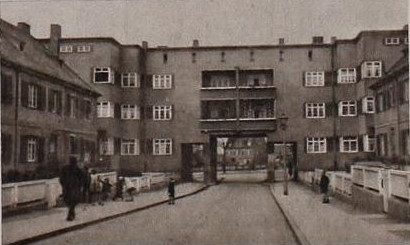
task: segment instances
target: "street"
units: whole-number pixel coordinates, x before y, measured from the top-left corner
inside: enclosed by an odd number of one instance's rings
[[[272,197],[267,186],[260,184],[259,183],[222,183],[196,195],[178,200],[174,206],[163,205],[89,227],[35,243],[36,244],[94,244],[98,245],[109,244],[297,244],[294,237]]]

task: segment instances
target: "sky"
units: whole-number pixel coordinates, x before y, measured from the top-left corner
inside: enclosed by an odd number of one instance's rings
[[[148,41],[149,46],[192,46],[192,40],[198,39],[201,46],[234,45],[251,45],[278,44],[278,38],[285,38],[286,43],[310,43],[312,36],[324,36],[326,42],[330,42],[331,35],[341,39],[347,39],[354,38],[361,30],[401,29],[408,21],[409,4],[407,0],[104,0],[100,1],[88,0],[0,0],[0,17],[13,24],[20,22],[25,22],[31,25],[32,34],[39,38],[45,38],[49,36],[49,24],[61,24],[63,37],[112,37],[124,44],[139,44],[143,41]]]

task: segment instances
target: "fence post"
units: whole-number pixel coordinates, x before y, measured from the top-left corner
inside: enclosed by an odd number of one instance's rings
[[[367,178],[365,169],[363,166],[362,170],[363,180],[363,188],[366,189],[366,182],[367,184],[366,178]]]
[[[407,173],[407,180],[408,194],[409,192],[408,196],[409,198],[408,199],[409,207],[410,205],[410,173]]]

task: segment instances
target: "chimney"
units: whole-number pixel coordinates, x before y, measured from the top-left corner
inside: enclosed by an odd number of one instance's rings
[[[333,36],[331,38],[331,44],[335,44],[337,39],[337,37]]]
[[[279,38],[279,45],[285,45],[285,39],[283,38]]]
[[[314,36],[312,39],[312,43],[315,44],[323,44],[323,36]]]
[[[148,42],[147,41],[143,41],[142,43],[142,47],[143,49],[147,49],[148,47]]]
[[[30,35],[30,25],[26,24],[28,23],[22,22],[18,22],[18,23],[17,27],[24,33]]]
[[[61,26],[57,24],[51,24],[50,29],[50,38],[49,49],[52,55],[54,56],[58,56],[59,54],[59,42],[61,38]]]
[[[195,47],[199,47],[199,42],[196,38],[194,41],[193,39],[193,45],[191,46]]]

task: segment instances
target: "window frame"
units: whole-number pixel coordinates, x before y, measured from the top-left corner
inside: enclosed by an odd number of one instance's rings
[[[27,154],[26,156],[27,162],[32,163],[34,163],[38,161],[38,145],[39,143],[37,138],[33,137],[29,137],[27,140]]]
[[[358,137],[356,136],[343,136],[339,138],[339,151],[342,153],[355,153],[359,152],[359,146]],[[345,143],[347,143],[348,149],[345,149]],[[355,149],[352,149],[352,146],[355,146]]]
[[[77,52],[80,53],[86,53],[91,52],[91,45],[87,44],[82,44],[84,45],[78,45],[77,48]]]
[[[352,84],[356,83],[356,77],[357,73],[356,72],[356,68],[340,68],[338,69],[338,73],[337,82],[340,84]]]
[[[99,151],[100,155],[109,156],[114,155],[114,138],[112,137],[107,137],[109,138],[101,139],[100,138],[99,147]],[[103,151],[106,150],[105,152]]]
[[[312,119],[325,118],[326,116],[326,104],[324,103],[306,103],[305,106],[305,118]],[[311,114],[309,117],[309,112],[311,112]],[[316,112],[317,115],[313,115],[316,114],[313,112]],[[323,113],[320,113],[321,112]]]
[[[140,118],[140,109],[138,105],[132,104],[122,104],[121,107],[121,119],[126,120],[139,120]],[[134,117],[131,116],[134,114]]]
[[[156,138],[158,139],[153,139],[152,143],[153,145],[153,155],[159,156],[162,155],[171,155],[173,154],[172,149],[172,145],[173,143],[171,138]]]
[[[353,117],[357,116],[358,112],[357,111],[357,101],[353,100],[351,101],[340,101],[339,104],[339,116],[344,117]],[[343,113],[343,109],[346,107],[347,107],[347,112],[349,113],[345,114]],[[351,108],[353,107],[354,109],[354,114],[351,113]]]
[[[327,153],[327,141],[326,137],[307,137],[306,140],[306,153],[309,154],[316,154]]]
[[[114,118],[114,110],[115,104],[109,101],[100,101],[98,102],[97,103],[97,118]],[[106,105],[106,107],[102,107],[104,106],[105,103]]]
[[[60,45],[59,50],[60,53],[73,53],[74,49],[73,51],[73,46],[71,45]]]
[[[362,112],[368,114],[374,114],[376,111],[376,98],[373,96],[367,96],[362,99]],[[371,110],[369,110],[369,107],[373,109]],[[369,106],[369,103],[373,105]]]
[[[28,88],[27,107],[33,109],[39,109],[39,98],[40,94],[39,93],[40,88],[36,85],[32,84],[28,84]]]
[[[366,152],[375,152],[377,147],[376,146],[377,144],[376,137],[367,135],[363,135],[363,151]]]
[[[102,84],[106,83],[110,83],[113,84],[114,82],[114,71],[110,68],[112,67],[94,67],[93,70],[93,83]],[[96,74],[99,73],[108,73],[108,81],[96,81]]]
[[[173,77],[173,75],[171,74],[156,74],[152,76],[152,88],[155,89],[172,89]]]
[[[305,87],[321,87],[325,86],[325,72],[323,71],[307,71],[303,74],[305,74],[305,82],[304,80]]]
[[[153,120],[158,121],[164,121],[171,120],[173,112],[172,114],[173,109],[172,105],[154,105],[152,108],[153,114],[152,116]]]
[[[361,72],[362,78],[378,78],[382,77],[382,61],[364,61],[361,66]],[[378,70],[378,75],[377,73]]]
[[[125,156],[126,155],[140,155],[140,146],[139,139],[121,139],[121,155]],[[131,148],[132,150],[134,152],[131,152]]]
[[[121,86],[124,88],[140,88],[140,82],[139,75],[135,72],[128,72],[126,73],[122,73],[121,76]],[[134,86],[130,85],[132,81],[133,79]]]

